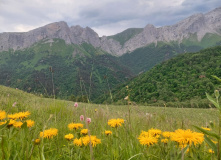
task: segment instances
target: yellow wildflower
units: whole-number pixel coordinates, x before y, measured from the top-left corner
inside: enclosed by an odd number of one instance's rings
[[[8,122],[6,120],[2,122],[0,122],[0,126],[6,124]]]
[[[216,153],[211,149],[209,149],[208,152],[211,153]]]
[[[83,124],[79,123],[70,123],[69,125],[68,123],[68,128],[71,130],[75,129],[76,130],[80,128],[83,128]]]
[[[10,118],[8,125],[9,126],[13,125],[16,121],[11,119]]]
[[[1,110],[0,111],[0,120],[2,120],[6,118],[6,112]]]
[[[84,144],[86,147],[90,142],[91,140],[91,144],[94,148],[98,143],[99,145],[101,143],[101,139],[99,139],[95,136],[88,136],[88,135],[82,138],[83,145]]]
[[[159,137],[159,136],[162,132],[162,131],[158,129],[153,129],[153,128],[149,130],[148,129],[149,134],[153,136],[154,137],[160,138]]]
[[[74,139],[73,144],[77,146],[82,146],[82,138],[76,139],[78,138]]]
[[[141,145],[144,145],[149,146],[154,144],[158,142],[158,139],[156,137],[150,136],[141,136],[138,138]]]
[[[20,121],[15,121],[15,123],[13,123],[13,126],[16,128],[21,128],[21,127],[23,123]]]
[[[140,139],[142,137],[153,136],[151,135],[150,134],[150,133],[142,130],[140,136],[137,138]]]
[[[26,120],[27,126],[28,128],[33,127],[35,122],[32,120]]]
[[[162,133],[162,136],[166,138],[169,138],[171,136],[171,132],[166,131]]]
[[[13,120],[17,119],[21,119],[21,120],[28,117],[30,114],[30,112],[28,111],[24,112],[21,112],[13,114],[9,114],[8,117],[9,119],[13,119]]]
[[[64,136],[64,138],[70,141],[71,140],[75,137],[74,136],[73,134],[68,134]]]
[[[111,135],[112,133],[112,131],[108,130],[106,130],[105,133],[105,135]]]
[[[38,145],[39,143],[40,145],[40,139],[38,138],[39,139],[35,139],[34,144]]]
[[[143,131],[141,131],[141,133],[138,138],[141,145],[144,145],[149,146],[154,144],[158,142],[158,138],[152,134],[148,131],[149,132]]]
[[[190,145],[195,144],[193,145],[201,144],[204,140],[204,134],[196,132],[191,131],[190,129],[186,130],[179,129],[175,131],[176,132],[171,133],[171,140],[180,143],[178,144],[182,146],[185,145]]]
[[[47,138],[49,139],[52,138],[58,134],[58,129],[54,128],[51,128],[47,130],[44,130],[44,132],[40,132],[40,137]]]
[[[108,121],[108,125],[114,128],[116,128],[120,126],[122,126],[122,125],[124,122],[124,120],[122,119],[117,118],[119,119],[111,119]]]
[[[87,135],[88,133],[88,129],[82,129],[80,133],[84,135]]]

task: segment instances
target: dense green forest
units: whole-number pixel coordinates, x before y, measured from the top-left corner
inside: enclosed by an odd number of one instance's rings
[[[63,40],[55,39],[53,43],[46,40],[38,43],[29,48],[22,50],[3,52],[0,55],[0,84],[24,90],[29,92],[41,94],[46,97],[53,96],[53,89],[57,98],[61,98],[82,101],[92,100],[105,92],[110,90],[116,85],[125,81],[133,75],[128,68],[121,64],[117,58],[94,47],[88,44],[84,43],[80,45],[67,45]]]
[[[211,76],[214,75],[221,77],[221,46],[217,46],[219,47],[210,48],[194,53],[189,53],[181,54],[169,60],[163,62],[157,65],[150,70],[145,73],[140,75],[127,83],[125,83],[112,91],[113,97],[112,101],[110,98],[100,97],[97,102],[112,102],[110,101],[119,102],[123,102],[123,100],[128,94],[131,101],[138,103],[153,104],[163,104],[167,102],[184,102],[188,101],[195,100],[194,102],[200,102],[198,101],[206,98],[205,92],[212,94],[215,88],[217,90],[217,81]],[[127,90],[126,85],[129,89]]]

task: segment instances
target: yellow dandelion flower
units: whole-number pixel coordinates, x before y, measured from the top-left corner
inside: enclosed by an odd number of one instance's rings
[[[8,125],[9,126],[13,125],[16,121],[12,119],[10,119]]]
[[[38,138],[39,139],[35,139],[34,144],[38,145],[39,143],[40,145],[40,139]]]
[[[151,134],[150,136],[150,133],[142,130],[141,133],[138,138],[139,140],[141,137],[145,137],[152,136]]]
[[[108,121],[108,125],[114,128],[116,128],[120,126],[122,126],[122,125],[124,122],[124,120],[122,119],[117,118],[119,119],[111,119]]]
[[[87,135],[88,133],[88,129],[82,129],[80,133],[83,135]]]
[[[76,130],[80,128],[83,128],[83,124],[79,123],[70,123],[69,125],[68,123],[68,128],[71,130],[75,129]]]
[[[138,138],[141,145],[144,145],[149,146],[154,144],[158,142],[158,138],[152,134],[148,131],[149,132],[143,131],[141,131],[141,133]]]
[[[166,138],[169,138],[171,136],[171,132],[166,131],[162,133],[162,136]]]
[[[91,140],[91,144],[94,148],[98,143],[99,145],[101,143],[101,139],[99,139],[95,136],[91,136],[93,135],[89,136],[88,135],[82,138],[83,145],[84,144],[86,147],[90,142]]]
[[[161,142],[165,144],[167,144],[169,140],[166,138],[165,139],[161,139]]]
[[[211,149],[209,149],[208,152],[211,153],[216,153]]]
[[[190,129],[186,130],[179,129],[175,131],[176,132],[171,133],[171,140],[179,143],[179,145],[188,145],[188,144],[190,145],[195,144],[193,145],[201,144],[204,140],[204,134],[196,132],[191,131]]]
[[[13,123],[13,126],[16,128],[21,128],[21,127],[23,123],[20,121],[15,121],[17,122]]]
[[[44,130],[44,132],[40,132],[40,137],[46,138],[50,139],[57,135],[58,135],[58,129],[54,128],[51,128],[47,130]]]
[[[143,137],[139,137],[139,141],[141,145],[144,145],[149,146],[154,144],[158,142],[158,139],[156,137],[150,136],[141,136]]]
[[[13,120],[18,119],[18,114],[16,113],[14,114],[8,114],[7,116],[8,118]]]
[[[73,144],[77,146],[82,146],[82,138],[76,139],[78,138],[74,139]]]
[[[6,120],[2,122],[0,122],[0,126],[6,124],[8,122]]]
[[[149,134],[150,134],[154,137],[160,138],[159,137],[162,132],[162,131],[158,129],[153,129],[153,128],[149,130],[148,129]]]
[[[1,110],[0,111],[0,120],[2,120],[6,118],[6,112]]]
[[[106,130],[105,132],[105,136],[106,134],[107,136],[112,134],[112,131],[108,130]]]
[[[70,141],[71,140],[75,137],[74,136],[73,134],[68,134],[64,136],[64,138]]]
[[[11,119],[16,120],[17,119],[21,119],[21,120],[28,117],[30,114],[30,112],[28,111],[24,112],[21,112],[13,114],[8,114],[8,118]]]
[[[24,112],[19,112],[19,119],[21,119],[21,120],[28,117],[30,114],[30,112],[28,111]]]
[[[208,131],[212,130],[210,128],[200,127],[203,129]]]
[[[32,120],[26,120],[27,126],[28,128],[33,127],[35,122]]]

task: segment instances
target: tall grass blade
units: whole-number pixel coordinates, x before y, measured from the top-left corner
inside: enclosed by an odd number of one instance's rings
[[[213,98],[208,94],[206,92],[206,95],[209,101],[212,102],[215,106],[217,108],[220,110],[221,109],[219,105],[214,98]]]
[[[133,156],[128,159],[129,160],[133,159],[133,158],[142,154],[144,153],[139,153]]]
[[[204,135],[204,136],[206,142],[212,149],[215,153],[217,156],[217,151],[218,149],[216,145],[212,142],[210,138],[207,137],[209,136]]]
[[[210,131],[208,131],[204,129],[197,126],[193,125],[194,127],[205,134],[216,138],[216,139],[220,139],[219,135]]]
[[[219,81],[220,83],[221,81],[221,79],[214,75],[212,75],[212,77]]]

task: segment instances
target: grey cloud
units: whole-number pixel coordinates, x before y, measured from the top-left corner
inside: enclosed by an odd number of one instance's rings
[[[128,28],[135,27],[143,27],[149,23],[157,26],[161,26],[174,24],[183,19],[193,14],[201,12],[204,13],[221,6],[221,0],[184,0],[183,3],[176,3],[183,0],[135,0],[104,0],[100,1],[80,0],[82,1],[74,0],[50,0],[46,1],[42,0],[34,0],[30,1],[26,0],[0,0],[0,32],[9,31],[15,31],[16,26],[20,25],[38,27],[44,24],[51,23],[57,21],[66,21],[70,25],[79,25],[83,27],[89,26],[99,32],[107,34],[113,34]]]

